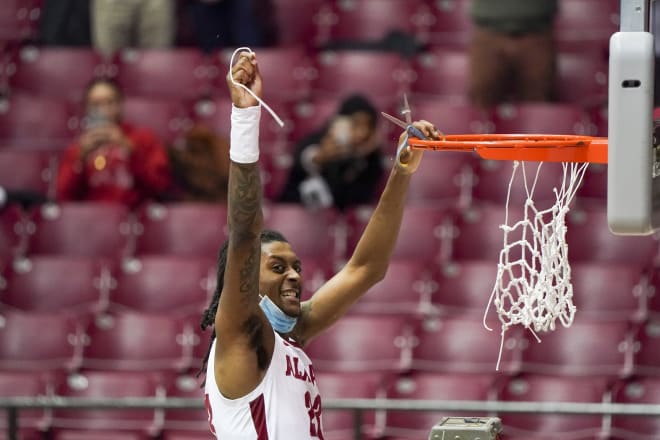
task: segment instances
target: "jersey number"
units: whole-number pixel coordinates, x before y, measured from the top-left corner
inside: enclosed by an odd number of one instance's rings
[[[310,422],[310,436],[320,438],[318,439],[323,440],[323,436],[321,424],[321,418],[322,408],[320,395],[316,395],[313,400],[309,390],[305,394],[305,404],[308,411]]]

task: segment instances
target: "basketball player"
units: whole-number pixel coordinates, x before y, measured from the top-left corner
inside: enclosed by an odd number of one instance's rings
[[[212,342],[200,373],[206,373],[205,400],[212,431],[218,439],[323,439],[321,416],[322,407],[312,364],[302,348],[314,337],[337,321],[368,289],[384,277],[399,231],[408,183],[421,159],[421,152],[405,149],[396,161],[375,211],[348,263],[307,301],[301,303],[302,281],[302,264],[285,238],[277,232],[264,230],[261,206],[261,188],[258,165],[258,133],[261,108],[253,96],[232,82],[231,78],[249,88],[259,97],[262,93],[262,81],[255,55],[242,52],[227,79],[233,105],[232,116],[228,202],[229,238],[220,252],[217,288],[213,300],[202,319],[202,328],[214,325]],[[437,133],[430,123],[423,121],[414,124],[429,137],[437,139]]]

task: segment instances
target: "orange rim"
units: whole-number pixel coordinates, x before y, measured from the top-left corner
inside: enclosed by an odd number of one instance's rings
[[[409,138],[409,145],[414,148],[441,151],[474,151],[483,159],[556,162],[574,162],[607,163],[607,138],[599,137],[572,135],[505,134],[490,134],[464,135],[447,135],[441,140],[424,140],[416,138]]]

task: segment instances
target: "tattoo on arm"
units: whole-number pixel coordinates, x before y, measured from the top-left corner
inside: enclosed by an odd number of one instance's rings
[[[230,175],[229,189],[230,211],[230,220],[232,230],[249,230],[255,221],[261,207],[261,186],[258,166],[253,164],[245,165],[233,163]]]
[[[254,292],[258,291],[259,272],[260,268],[259,269],[260,248],[256,246],[251,249],[251,250],[249,255],[240,271],[240,291],[243,299],[253,299]]]

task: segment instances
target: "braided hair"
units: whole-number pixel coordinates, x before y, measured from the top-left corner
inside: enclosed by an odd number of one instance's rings
[[[214,326],[216,314],[221,293],[223,289],[225,272],[227,260],[228,246],[229,242],[226,239],[221,248],[218,259],[217,282],[213,298],[207,309],[203,312],[201,322],[201,328],[204,332],[208,327]],[[288,240],[279,232],[266,229],[261,231],[260,236],[260,240],[261,244],[276,242],[281,242],[288,243]],[[212,344],[217,335],[213,327],[212,334],[207,352],[198,371],[197,376],[205,375],[210,354]],[[202,381],[202,386],[205,384]]]

